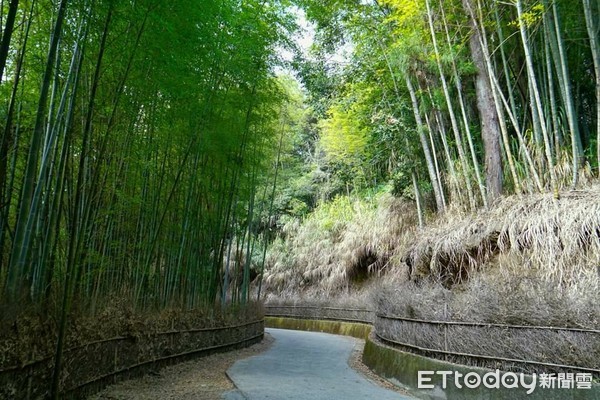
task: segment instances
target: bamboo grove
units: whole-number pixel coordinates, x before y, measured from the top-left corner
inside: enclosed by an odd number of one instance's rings
[[[600,130],[600,60],[599,55],[600,5],[597,1],[531,0],[491,1],[471,0],[425,0],[337,1],[327,5],[311,0],[304,0],[307,15],[317,26],[320,51],[325,53],[345,42],[353,45],[351,62],[346,65],[316,64],[321,71],[303,74],[314,99],[328,93],[330,101],[314,100],[316,110],[322,109],[324,139],[321,143],[333,164],[354,171],[353,187],[372,187],[383,181],[394,180],[396,193],[417,192],[417,206],[424,210],[428,198],[440,213],[450,206],[473,210],[488,206],[502,194],[552,192],[558,197],[561,189],[581,187],[598,174]],[[348,141],[328,127],[343,126],[360,148],[351,155],[338,156],[330,138]],[[334,77],[337,85],[319,85],[319,73]]]
[[[266,5],[259,1],[59,0],[14,0],[1,3],[0,90],[0,279],[2,304],[21,307],[57,304],[65,316],[74,305],[91,313],[101,302],[111,298],[124,299],[140,309],[170,306],[193,308],[222,301],[245,302],[250,299],[250,252],[259,253],[253,204],[267,204],[273,183],[285,94],[273,76],[277,46],[283,46],[292,24],[282,5]]]

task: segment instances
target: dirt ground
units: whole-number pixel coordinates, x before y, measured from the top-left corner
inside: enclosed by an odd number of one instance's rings
[[[273,344],[273,338],[266,332],[263,341],[248,348],[224,353],[216,354],[162,369],[159,373],[147,375],[141,378],[129,380],[110,386],[101,392],[88,398],[88,400],[164,400],[168,399],[195,400],[219,400],[225,392],[236,389],[233,384],[226,375],[226,371],[238,360],[256,355],[268,349]],[[364,345],[364,341],[358,341],[349,361],[349,365],[369,379],[386,388],[405,394],[399,388],[379,377],[371,371],[362,362],[362,352]]]
[[[161,369],[158,373],[150,374],[140,378],[128,380],[108,387],[102,391],[88,398],[88,400],[164,400],[171,399],[192,400],[214,400],[221,399],[222,394],[235,388],[225,373],[237,360],[257,355],[269,348],[274,340],[266,333],[264,339],[259,343],[244,349],[215,354]]]

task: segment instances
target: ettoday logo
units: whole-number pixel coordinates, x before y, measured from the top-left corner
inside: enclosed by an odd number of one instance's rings
[[[525,388],[527,394],[531,394],[537,386],[537,373],[529,376],[522,373],[518,374],[510,372],[502,372],[498,369],[491,371],[482,375],[476,372],[470,372],[465,374],[455,371],[418,371],[418,389],[434,389],[436,385],[432,383],[435,376],[441,376],[441,388],[445,390],[448,386],[449,381],[453,381],[456,388],[461,389],[465,388],[470,389],[475,389],[483,386],[489,389],[498,389],[502,388],[511,389]]]
[[[441,376],[441,388],[445,390],[448,386],[449,382],[453,382],[454,386],[459,389],[475,389],[483,386],[489,389],[525,389],[527,394],[531,394],[536,388],[565,390],[574,389],[592,389],[593,381],[593,375],[587,372],[575,373],[535,373],[528,375],[523,373],[503,372],[497,369],[482,375],[476,372],[470,372],[465,374],[455,371],[418,371],[418,382],[417,384],[419,389],[433,389],[437,386],[432,381],[439,381]]]

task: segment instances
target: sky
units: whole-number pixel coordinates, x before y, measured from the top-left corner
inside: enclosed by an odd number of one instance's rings
[[[310,48],[314,41],[315,33],[315,25],[309,22],[306,18],[305,11],[295,6],[292,8],[292,12],[296,17],[297,24],[300,28],[300,33],[292,38],[296,44],[302,51],[304,56],[308,56]],[[277,50],[281,59],[287,62],[292,61],[294,55],[291,51],[280,46]],[[288,67],[276,66],[275,69],[275,73],[278,74],[294,75],[293,71],[290,71]]]
[[[301,50],[306,58],[310,58],[310,48],[314,42],[316,25],[307,20],[304,10],[294,6],[292,8],[292,12],[296,17],[297,24],[300,28],[300,32],[293,38],[294,41]],[[347,43],[328,58],[328,63],[346,64],[352,51],[353,47],[351,43]],[[279,56],[285,61],[292,61],[293,57],[293,53],[285,48],[281,47],[278,50]],[[275,69],[275,74],[280,74],[295,75],[293,71],[286,67],[277,66]]]

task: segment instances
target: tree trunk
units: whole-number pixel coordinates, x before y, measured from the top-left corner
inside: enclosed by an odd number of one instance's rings
[[[559,116],[555,93],[555,85],[553,75],[550,46],[547,39],[545,42],[545,56],[548,94],[550,105],[552,133],[553,133],[553,147],[556,158],[559,159],[560,155],[560,137],[561,139],[560,131]]]
[[[469,164],[466,157],[463,143],[448,86],[441,63],[441,58],[437,44],[433,22],[433,17],[431,8],[428,0],[426,0],[429,27],[436,57],[436,62],[442,85],[444,95],[448,109],[452,128],[455,138],[466,186],[467,191],[471,204],[471,208],[475,209],[475,199],[471,185],[471,181],[469,175]],[[487,205],[485,190],[480,176],[478,163],[474,157],[474,168],[481,193],[484,205]]]
[[[481,31],[477,23],[476,15],[471,0],[462,0],[463,6],[466,12],[470,17],[470,21],[472,33],[469,39],[469,45],[473,62],[478,70],[475,83],[476,88],[477,104],[481,122],[481,131],[485,154],[486,180],[487,191],[490,202],[502,194],[503,181],[500,140],[501,134],[499,122],[490,82],[486,73],[487,67],[482,45],[484,32]]]
[[[597,147],[598,173],[600,177],[600,46],[598,38],[598,27],[594,22],[591,4],[590,0],[583,0],[583,4],[587,30],[590,40],[590,44],[594,66],[596,82],[595,89],[596,87],[596,105]]]
[[[446,17],[443,6],[443,2],[440,0],[440,6],[446,39],[451,56],[452,71],[454,79],[462,117],[463,124],[468,142],[473,164],[474,164],[477,179],[484,205],[487,209],[488,203],[488,196],[482,180],[477,155],[475,148],[467,114],[467,109],[463,95],[463,85],[456,63],[456,59],[449,31]]]
[[[26,260],[21,256],[23,248],[23,240],[26,234],[25,230],[30,212],[36,176],[47,109],[48,94],[53,72],[53,67],[66,11],[68,0],[62,0],[59,6],[57,17],[54,27],[42,82],[35,123],[28,155],[21,199],[14,242],[11,254],[10,268],[6,287],[9,299],[16,300],[25,288],[25,284],[22,280],[26,267]]]
[[[415,199],[417,207],[419,225],[420,229],[424,227],[424,220],[421,202],[420,193],[415,172],[413,171],[411,174],[414,192],[415,194]]]
[[[275,163],[275,168],[272,188],[270,196],[267,227],[264,234],[264,244],[260,268],[259,275],[259,281],[257,293],[257,301],[260,302],[262,287],[266,257],[268,244],[269,244],[270,237],[269,233],[271,229],[270,226],[273,213],[275,194],[276,189],[282,150],[285,131],[285,124],[282,122],[281,132],[278,145],[277,156]]]
[[[14,29],[14,25],[18,8],[19,0],[11,0],[9,5],[9,9],[6,22],[5,27],[0,44],[0,83],[4,75],[4,70],[8,56],[9,49],[12,36]]]
[[[13,79],[13,85],[7,111],[6,120],[0,142],[0,254],[6,254],[4,250],[5,244],[5,239],[8,228],[8,224],[13,194],[12,185],[9,185],[8,172],[9,146],[14,140],[12,135],[15,110],[17,102],[17,98],[27,45],[29,38],[29,34],[32,23],[32,17],[35,4],[34,0],[28,13],[24,13],[23,18],[21,23],[25,25],[21,47],[17,57],[15,73]],[[0,265],[8,265],[2,263],[9,261],[0,258]],[[15,160],[18,154],[15,151]],[[14,149],[18,148],[15,143]],[[14,168],[11,170],[14,175]]]
[[[406,82],[410,95],[419,137],[424,153],[428,172],[433,189],[437,208],[440,213],[444,212],[445,210],[441,192],[442,190],[439,184],[438,178],[437,178],[433,161],[427,138],[426,137],[424,131],[425,128],[420,114],[418,102],[414,87],[408,75],[406,75]]]
[[[581,139],[579,131],[578,121],[571,86],[568,65],[568,61],[560,29],[558,9],[555,2],[552,3],[552,16],[554,28],[554,32],[552,32],[552,27],[548,27],[551,34],[545,40],[550,40],[551,46],[554,42],[558,51],[558,70],[559,82],[563,81],[562,88],[566,110],[566,114],[570,132],[572,148],[573,166],[573,174],[572,187],[575,188],[578,182],[578,175],[580,166],[583,159],[583,153]]]
[[[531,111],[535,121],[537,117],[538,123],[534,122],[534,125],[538,124],[541,129],[544,143],[545,154],[547,159],[550,176],[551,186],[555,199],[559,198],[559,192],[554,164],[553,156],[551,151],[548,134],[545,122],[545,116],[543,109],[537,81],[527,34],[523,20],[522,0],[517,0],[516,5],[518,14],[521,39],[526,60],[526,67],[532,98]]]
[[[426,112],[425,114],[425,120],[429,138],[431,146],[432,155],[434,163],[435,171],[436,171],[437,183],[441,189],[442,186],[442,181],[441,177],[442,175],[440,171],[435,143],[432,132],[433,132],[433,126]],[[447,204],[444,193],[445,192],[441,191],[441,195],[444,208],[446,208]]]

